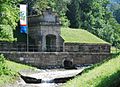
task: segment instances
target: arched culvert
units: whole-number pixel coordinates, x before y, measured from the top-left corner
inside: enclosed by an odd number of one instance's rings
[[[73,60],[64,59],[63,62],[63,67],[66,69],[75,69],[75,66],[73,64]]]

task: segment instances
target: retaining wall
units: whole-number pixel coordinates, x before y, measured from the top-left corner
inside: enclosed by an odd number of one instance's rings
[[[64,51],[67,52],[84,52],[97,53],[102,53],[100,52],[104,53],[102,52],[106,53],[110,53],[111,44],[110,46],[110,44],[106,44],[102,43],[104,44],[100,43],[102,44],[90,43],[65,43],[64,46]]]
[[[63,61],[67,59],[67,60],[71,60],[73,63],[73,64],[77,65],[82,64],[92,64],[97,63],[103,60],[109,56],[111,54],[109,53],[91,53],[87,52],[89,53],[85,52],[87,53],[77,52],[3,52],[4,51],[0,52],[1,53],[3,53],[5,56],[7,58],[14,61],[22,63],[28,64],[39,67],[54,66],[61,66],[63,65]]]

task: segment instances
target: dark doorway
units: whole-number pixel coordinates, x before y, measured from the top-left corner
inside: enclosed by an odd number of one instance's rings
[[[56,36],[54,35],[50,35],[52,34],[46,36],[46,51],[49,52],[55,52],[56,50]]]

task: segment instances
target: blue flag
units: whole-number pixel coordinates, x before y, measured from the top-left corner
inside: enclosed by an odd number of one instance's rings
[[[29,27],[25,26],[20,26],[21,29],[20,30],[21,33],[27,33],[27,28]]]

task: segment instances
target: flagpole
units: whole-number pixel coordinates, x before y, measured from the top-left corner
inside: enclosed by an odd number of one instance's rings
[[[27,53],[29,50],[29,39],[28,32],[28,28],[27,30]]]
[[[28,9],[27,11],[28,7],[28,4],[26,4],[26,11],[27,9],[26,14],[27,18],[26,16],[27,26],[27,53],[29,50],[29,37],[28,24]]]

